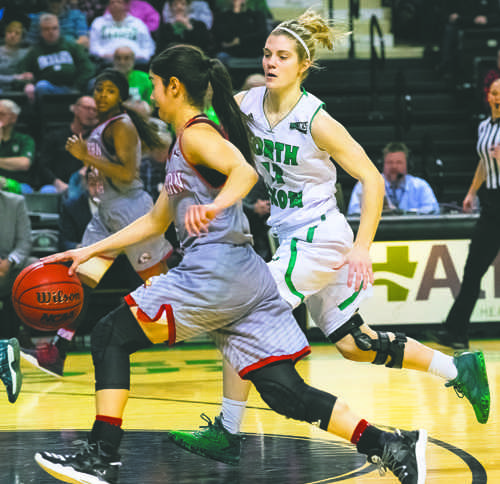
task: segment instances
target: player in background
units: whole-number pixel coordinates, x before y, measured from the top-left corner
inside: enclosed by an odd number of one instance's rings
[[[313,95],[303,90],[301,84],[315,63],[317,44],[332,49],[337,35],[323,18],[310,9],[297,19],[282,22],[268,36],[263,53],[265,85],[237,94],[236,99],[241,109],[251,120],[257,169],[267,185],[270,194],[271,214],[267,222],[278,236],[280,244],[269,266],[282,296],[293,309],[303,301],[315,322],[345,358],[355,361],[428,372],[445,380],[445,386],[454,387],[458,394],[469,399],[479,423],[486,423],[489,415],[490,395],[483,354],[480,350],[450,357],[400,333],[375,331],[366,324],[358,312],[362,300],[370,294],[373,275],[369,251],[380,219],[384,194],[383,178],[360,146],[343,127],[323,109],[323,103]],[[234,437],[238,435],[250,386],[226,363],[224,367],[224,393],[220,415],[196,432],[170,432],[171,439],[180,446],[198,454],[226,462],[237,463],[240,455],[240,440]],[[337,206],[335,195],[336,169],[330,157],[363,185],[363,199],[359,229],[354,242],[352,230]]]
[[[22,375],[20,367],[20,348],[18,340],[15,337],[8,340],[0,340],[0,378],[6,387],[9,403],[15,403],[22,387]]]
[[[174,342],[208,331],[224,356],[243,377],[252,381],[265,401],[277,412],[291,418],[317,424],[320,428],[350,441],[373,462],[388,468],[405,484],[424,484],[426,431],[382,431],[354,414],[343,400],[307,385],[295,370],[294,362],[310,352],[307,340],[295,321],[290,306],[282,299],[266,264],[251,247],[251,237],[241,201],[257,180],[257,174],[247,161],[252,157],[245,120],[233,98],[230,76],[219,60],[207,58],[200,49],[185,45],[178,45],[167,49],[152,61],[150,69],[153,85],[153,97],[159,107],[159,117],[175,129],[176,141],[167,160],[165,185],[154,207],[150,212],[115,234],[90,246],[45,258],[46,262],[72,260],[70,272],[75,271],[79,265],[99,254],[119,249],[163,233],[173,220],[185,255],[182,262],[167,273],[155,277],[126,297],[126,302],[99,321],[92,332],[92,353],[95,369],[97,414],[88,442],[75,455],[59,455],[49,452],[36,453],[36,462],[50,474],[66,482],[117,483],[120,464],[119,447],[123,432],[121,426],[130,386],[130,354],[155,342]],[[213,107],[224,129],[220,129],[203,114],[209,84],[213,92]]]
[[[156,125],[148,122],[136,112],[123,104],[129,98],[129,86],[126,77],[119,71],[112,69],[106,69],[96,77],[94,91],[99,123],[86,140],[81,136],[74,135],[67,140],[66,149],[86,166],[92,168],[92,173],[88,176],[97,178],[98,187],[96,199],[98,208],[87,227],[83,236],[82,245],[89,245],[116,232],[149,211],[153,205],[152,197],[144,190],[139,174],[142,144],[149,148],[164,148]],[[162,233],[155,238],[127,248],[125,253],[135,271],[145,282],[149,277],[167,271],[165,260],[173,249]],[[43,370],[62,377],[67,348],[83,318],[79,317],[73,324],[59,329],[52,343],[43,345],[34,350],[22,350],[23,357]],[[119,254],[110,252],[95,257],[79,266],[78,275],[83,284],[91,288],[96,286]]]

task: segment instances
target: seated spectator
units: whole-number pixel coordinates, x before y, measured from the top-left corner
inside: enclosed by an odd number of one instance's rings
[[[87,25],[91,25],[94,19],[103,15],[106,9],[107,5],[107,0],[68,0],[71,8],[80,10],[86,16]]]
[[[14,180],[21,183],[21,189],[23,193],[29,193],[33,191],[30,185],[30,170],[33,161],[35,150],[35,143],[32,137],[26,134],[18,132],[15,128],[21,109],[16,103],[11,100],[5,99],[0,99],[0,175],[10,180]]]
[[[246,77],[241,88],[242,92],[250,89],[254,87],[263,86],[265,85],[265,77],[263,74],[257,73],[253,73],[255,74],[251,74]]]
[[[155,51],[155,43],[146,25],[139,19],[129,14],[127,0],[109,0],[108,5],[108,12],[93,21],[90,28],[90,53],[99,60],[102,66],[111,66],[114,53],[117,47],[126,46],[130,47],[134,52],[137,64],[145,70],[148,63]]]
[[[73,249],[80,246],[86,228],[92,217],[98,211],[98,203],[97,192],[99,184],[97,179],[92,170],[85,169],[84,180],[85,178],[85,190],[76,198],[70,198],[64,199],[61,205],[61,211],[59,219],[59,250],[62,251]]]
[[[148,2],[141,0],[128,0],[126,3],[128,4],[127,7],[129,14],[139,19],[144,22],[144,23],[152,34],[156,32],[160,25],[160,20],[161,20],[159,12]],[[110,12],[107,9],[106,12]]]
[[[460,64],[460,60],[458,57],[458,47],[459,43],[458,34],[459,30],[469,28],[475,28],[479,29],[484,28],[498,27],[500,24],[500,5],[498,1],[488,0],[490,1],[476,0],[472,1],[468,0],[454,0],[449,2],[448,11],[448,19],[444,31],[441,52],[441,62],[438,67],[438,71],[447,77],[453,79],[459,74]]]
[[[194,19],[189,16],[189,9],[188,0],[167,0],[171,13],[169,21],[162,23],[159,31],[158,40],[158,44],[162,49],[166,46],[176,43],[182,43],[194,45],[204,50],[210,56],[213,50],[213,43],[212,36],[204,23]]]
[[[21,72],[19,68],[20,61],[24,58],[29,48],[21,47],[24,31],[24,27],[20,20],[13,20],[8,23],[5,29],[4,40],[4,45],[0,45],[0,92],[18,89],[20,87],[22,88],[26,82],[31,81],[33,77],[31,73]]]
[[[23,196],[5,192],[0,189],[0,217],[2,221],[2,230],[0,230],[0,300],[2,304],[0,310],[0,334],[2,338],[19,337],[20,322],[13,310],[11,299],[11,290],[16,277],[24,268],[36,259],[29,257],[31,249],[31,225],[26,205]]]
[[[265,16],[262,12],[254,10],[250,10],[246,8],[246,0],[232,0],[232,8],[215,14],[212,32],[215,38],[217,55],[223,62],[227,62],[231,57],[249,58],[254,57],[261,57],[267,34],[267,25]]]
[[[398,213],[403,212],[414,212],[420,214],[435,214],[439,213],[439,205],[431,187],[425,180],[411,175],[407,173],[407,162],[409,154],[409,150],[405,144],[400,142],[392,142],[387,144],[383,150],[383,176],[385,180],[385,190],[386,194],[384,211]],[[354,187],[351,196],[348,208],[348,215],[360,214],[361,210],[362,192],[362,186],[359,181]]]
[[[134,69],[135,63],[135,56],[133,50],[127,46],[117,47],[114,53],[113,60],[113,68],[123,73],[127,77],[129,84],[129,95],[132,100],[139,100],[146,101],[149,105],[151,102],[152,84],[147,73],[139,70]]]
[[[198,21],[203,22],[208,30],[212,29],[213,23],[213,14],[211,9],[209,5],[206,1],[200,0],[194,0],[188,3],[189,11],[188,15],[190,19]],[[163,8],[162,15],[162,19],[164,23],[173,23],[174,16],[171,10],[170,2],[166,1]]]
[[[33,102],[36,96],[42,96],[46,94],[60,94],[84,91],[90,78],[94,75],[95,69],[86,51],[80,46],[61,38],[58,17],[52,14],[43,14],[40,18],[40,41],[31,47],[26,56],[21,63],[21,70],[33,73],[35,84],[27,84],[24,90],[29,99]]]
[[[31,24],[27,35],[27,39],[30,44],[35,44],[39,41],[40,35],[40,16],[45,13],[50,13],[58,17],[61,35],[64,39],[78,44],[87,49],[89,47],[88,24],[84,13],[76,8],[67,4],[67,0],[46,0],[44,9],[39,12],[29,14]]]
[[[58,193],[65,192],[68,188],[69,181],[72,175],[83,167],[82,162],[69,153],[65,148],[67,139],[74,135],[82,136],[85,140],[97,124],[97,111],[94,98],[90,96],[82,96],[69,108],[73,113],[73,120],[67,125],[47,132],[43,139],[40,151],[37,158],[37,171],[39,182],[43,185],[52,185]]]
[[[258,11],[264,14],[265,17],[272,20],[273,16],[271,10],[270,10],[266,0],[246,0],[246,7],[251,10]],[[214,11],[221,11],[226,10],[229,6],[232,0],[214,0]]]

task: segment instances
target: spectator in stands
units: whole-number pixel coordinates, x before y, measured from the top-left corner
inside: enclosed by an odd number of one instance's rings
[[[39,41],[40,35],[40,18],[42,14],[47,13],[55,14],[59,21],[60,31],[63,38],[71,42],[75,42],[88,50],[89,45],[88,26],[86,18],[84,13],[76,8],[67,4],[67,0],[46,0],[44,9],[40,12],[28,14],[31,22],[27,37],[28,43],[35,44]]]
[[[426,181],[421,178],[408,174],[407,170],[409,150],[405,144],[401,142],[390,142],[383,148],[383,176],[385,180],[385,204],[384,208],[386,212],[402,213],[407,212],[422,214],[435,214],[439,213],[439,205],[431,187]],[[362,201],[362,185],[358,182],[354,187],[351,196],[348,208],[348,215],[360,214]]]
[[[116,49],[113,56],[113,68],[123,73],[127,77],[129,84],[129,91],[130,99],[146,101],[148,104],[151,103],[152,84],[147,73],[146,72],[134,69],[135,65],[135,55],[133,50],[127,46],[121,46]]]
[[[16,125],[21,109],[16,103],[8,99],[0,99],[0,176],[19,182],[23,193],[28,193],[34,191],[29,184],[30,180],[30,172],[35,152],[35,143],[32,137],[16,130]]]
[[[97,179],[92,170],[85,169],[85,188],[78,198],[71,198],[64,199],[61,205],[61,211],[59,219],[59,250],[63,251],[73,249],[80,246],[85,230],[93,215],[97,213],[98,209],[98,204],[97,193],[99,184]]]
[[[73,135],[81,136],[85,140],[98,123],[96,104],[94,98],[90,96],[82,96],[69,108],[73,113],[73,118],[70,124],[47,132],[43,139],[40,152],[37,160],[38,176],[42,185],[53,185],[57,192],[65,192],[68,188],[71,176],[83,167],[83,163],[66,150],[66,140]],[[69,194],[71,199],[74,194]]]
[[[106,9],[108,1],[104,0],[69,0],[69,3],[72,8],[75,8],[83,12],[86,17],[87,25],[91,25],[95,18],[99,17],[103,15]]]
[[[33,74],[26,72],[21,72],[19,68],[20,61],[24,58],[28,50],[26,47],[21,47],[22,43],[24,31],[24,27],[21,21],[17,20],[12,20],[7,25],[5,29],[4,40],[4,45],[0,45],[0,92],[3,91],[13,90],[24,87],[25,83],[33,80]]]
[[[57,94],[79,92],[83,92],[87,86],[89,80],[94,74],[95,68],[83,47],[61,38],[58,17],[52,14],[43,14],[40,18],[40,27],[41,37],[39,42],[31,47],[21,64],[21,70],[33,73],[35,82],[26,85],[24,92],[33,103],[35,96],[42,96],[46,94]]]
[[[36,259],[29,257],[31,249],[31,225],[25,201],[23,196],[0,190],[0,216],[2,223],[2,228],[0,232],[0,300],[2,304],[0,312],[0,334],[2,338],[10,338],[19,336],[20,322],[13,310],[11,300],[11,288],[19,272]]]
[[[500,78],[500,49],[498,49],[497,54],[496,66],[488,71],[485,75],[483,81],[483,85],[484,101],[486,106],[489,106],[488,100],[488,96],[491,84],[497,79]]]
[[[127,5],[128,13],[134,17],[142,20],[152,34],[156,32],[160,26],[160,22],[161,18],[159,13],[149,2],[140,0],[126,0]],[[109,13],[109,9],[105,11]]]
[[[251,88],[265,85],[265,77],[263,74],[259,73],[253,73],[255,74],[251,74],[246,77],[241,88],[242,91],[245,91],[251,89]]]
[[[458,33],[460,29],[473,28],[485,28],[498,27],[500,24],[500,3],[496,0],[448,0],[448,19],[445,26],[441,50],[441,62],[438,67],[438,71],[449,78],[455,78],[459,71],[458,44]]]
[[[198,21],[203,22],[208,30],[212,29],[213,23],[213,14],[211,9],[209,5],[206,1],[200,0],[194,0],[189,2],[188,3],[189,11],[188,15],[189,19]],[[166,1],[163,8],[162,15],[162,19],[164,23],[173,23],[174,16],[171,10],[170,2]]]
[[[128,9],[128,4],[126,0],[109,0],[108,5],[108,11],[102,16],[95,19],[92,23],[90,29],[90,53],[100,61],[103,66],[111,66],[114,53],[117,47],[124,46],[129,46],[134,52],[137,64],[145,70],[148,63],[155,51],[155,43],[150,33],[148,28],[143,21],[129,14]]]
[[[225,63],[233,57],[244,58],[261,57],[267,34],[267,25],[265,16],[261,11],[255,10],[250,10],[246,8],[246,0],[232,0],[232,8],[215,14],[212,32],[216,43],[217,57]]]
[[[167,0],[167,4],[169,5],[170,13],[169,21],[163,22],[160,28],[158,38],[158,44],[162,49],[166,46],[176,43],[181,43],[194,45],[202,49],[209,55],[213,53],[213,39],[211,34],[203,22],[190,17],[188,0]]]
[[[500,245],[500,177],[499,167],[500,153],[500,132],[498,128],[500,117],[500,78],[491,84],[488,96],[488,100],[492,114],[478,125],[478,134],[477,151],[479,159],[470,187],[463,201],[463,211],[470,214],[477,205],[478,190],[482,188],[480,193],[481,203],[480,216],[472,234],[460,289],[443,325],[441,330],[430,334],[441,344],[456,349],[465,349],[469,347],[469,335],[470,319],[480,294],[482,278],[499,253]]]

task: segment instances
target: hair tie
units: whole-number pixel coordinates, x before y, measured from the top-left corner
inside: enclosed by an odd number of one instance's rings
[[[311,61],[311,57],[309,49],[304,41],[297,33],[292,30],[282,26],[278,25],[271,33],[276,32],[274,31],[280,30],[284,31],[291,35],[301,44],[305,51],[307,55],[307,59]]]

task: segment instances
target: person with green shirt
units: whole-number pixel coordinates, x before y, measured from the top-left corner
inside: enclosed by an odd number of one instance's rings
[[[130,98],[135,101],[142,100],[151,104],[151,98],[152,86],[148,73],[134,69],[135,63],[135,55],[132,49],[127,46],[120,46],[115,49],[113,57],[113,67],[124,74],[127,78],[129,85],[129,90]]]
[[[87,53],[81,46],[70,42],[61,37],[58,17],[52,14],[43,14],[40,18],[40,41],[31,47],[26,56],[21,63],[22,71],[33,73],[35,82],[26,85],[24,91],[30,100],[34,101],[36,96],[42,96],[46,94],[62,94],[85,90],[89,80],[95,74],[95,67]]]
[[[30,169],[33,161],[35,150],[35,143],[32,137],[26,134],[16,131],[15,128],[21,109],[14,101],[7,99],[0,99],[0,186],[8,191],[19,193],[26,193],[34,191],[29,185],[30,179]]]

